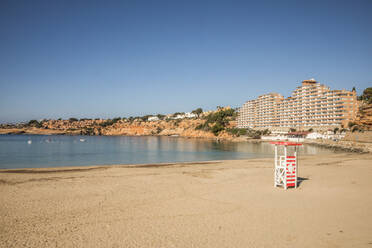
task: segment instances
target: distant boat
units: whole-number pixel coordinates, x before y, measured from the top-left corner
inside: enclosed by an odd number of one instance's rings
[[[27,142],[28,144],[32,144],[32,140],[28,140]]]
[[[85,139],[80,139],[80,142],[85,142]]]

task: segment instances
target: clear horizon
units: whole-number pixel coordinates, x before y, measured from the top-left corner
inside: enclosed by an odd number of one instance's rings
[[[366,87],[372,87],[372,15],[372,1],[314,1],[310,2],[286,1],[243,2],[239,1],[110,1],[106,2],[98,1],[0,1],[0,14],[0,123],[26,121],[31,119],[106,118],[138,116],[161,113],[188,112],[199,107],[209,110],[222,106],[240,107],[245,101],[270,92],[277,92],[287,97],[303,80],[313,78],[333,89],[351,90],[355,86],[359,96]]]

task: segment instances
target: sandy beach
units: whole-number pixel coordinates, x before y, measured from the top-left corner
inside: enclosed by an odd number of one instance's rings
[[[361,154],[341,153],[318,157],[312,156],[300,157],[299,175],[304,179],[298,188],[286,190],[273,187],[273,159],[262,159],[142,166],[108,166],[13,170],[0,170],[0,247],[372,247],[372,154]]]

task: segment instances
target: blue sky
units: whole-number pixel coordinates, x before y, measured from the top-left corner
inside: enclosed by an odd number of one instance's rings
[[[1,0],[0,5],[0,122],[9,122],[43,118],[96,117],[106,118],[187,111],[200,107],[206,110],[228,105],[238,107],[247,100],[269,92],[277,92],[286,96],[305,79],[314,78],[334,89],[351,89],[354,85],[360,94],[363,89],[372,85],[372,1],[217,1],[123,1],[13,1]]]

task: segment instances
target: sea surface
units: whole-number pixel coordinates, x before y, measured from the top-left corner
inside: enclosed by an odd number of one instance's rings
[[[273,157],[274,152],[273,145],[266,143],[240,143],[218,142],[210,140],[200,139],[190,139],[178,137],[153,137],[149,136],[143,137],[121,136],[69,136],[23,135],[0,135],[0,169],[17,168],[34,168],[68,166],[102,165],[121,164],[138,164],[153,163],[176,162],[184,162],[239,159],[260,158],[264,158]],[[306,145],[299,148],[299,155],[312,154],[324,154],[333,152],[324,148]]]

